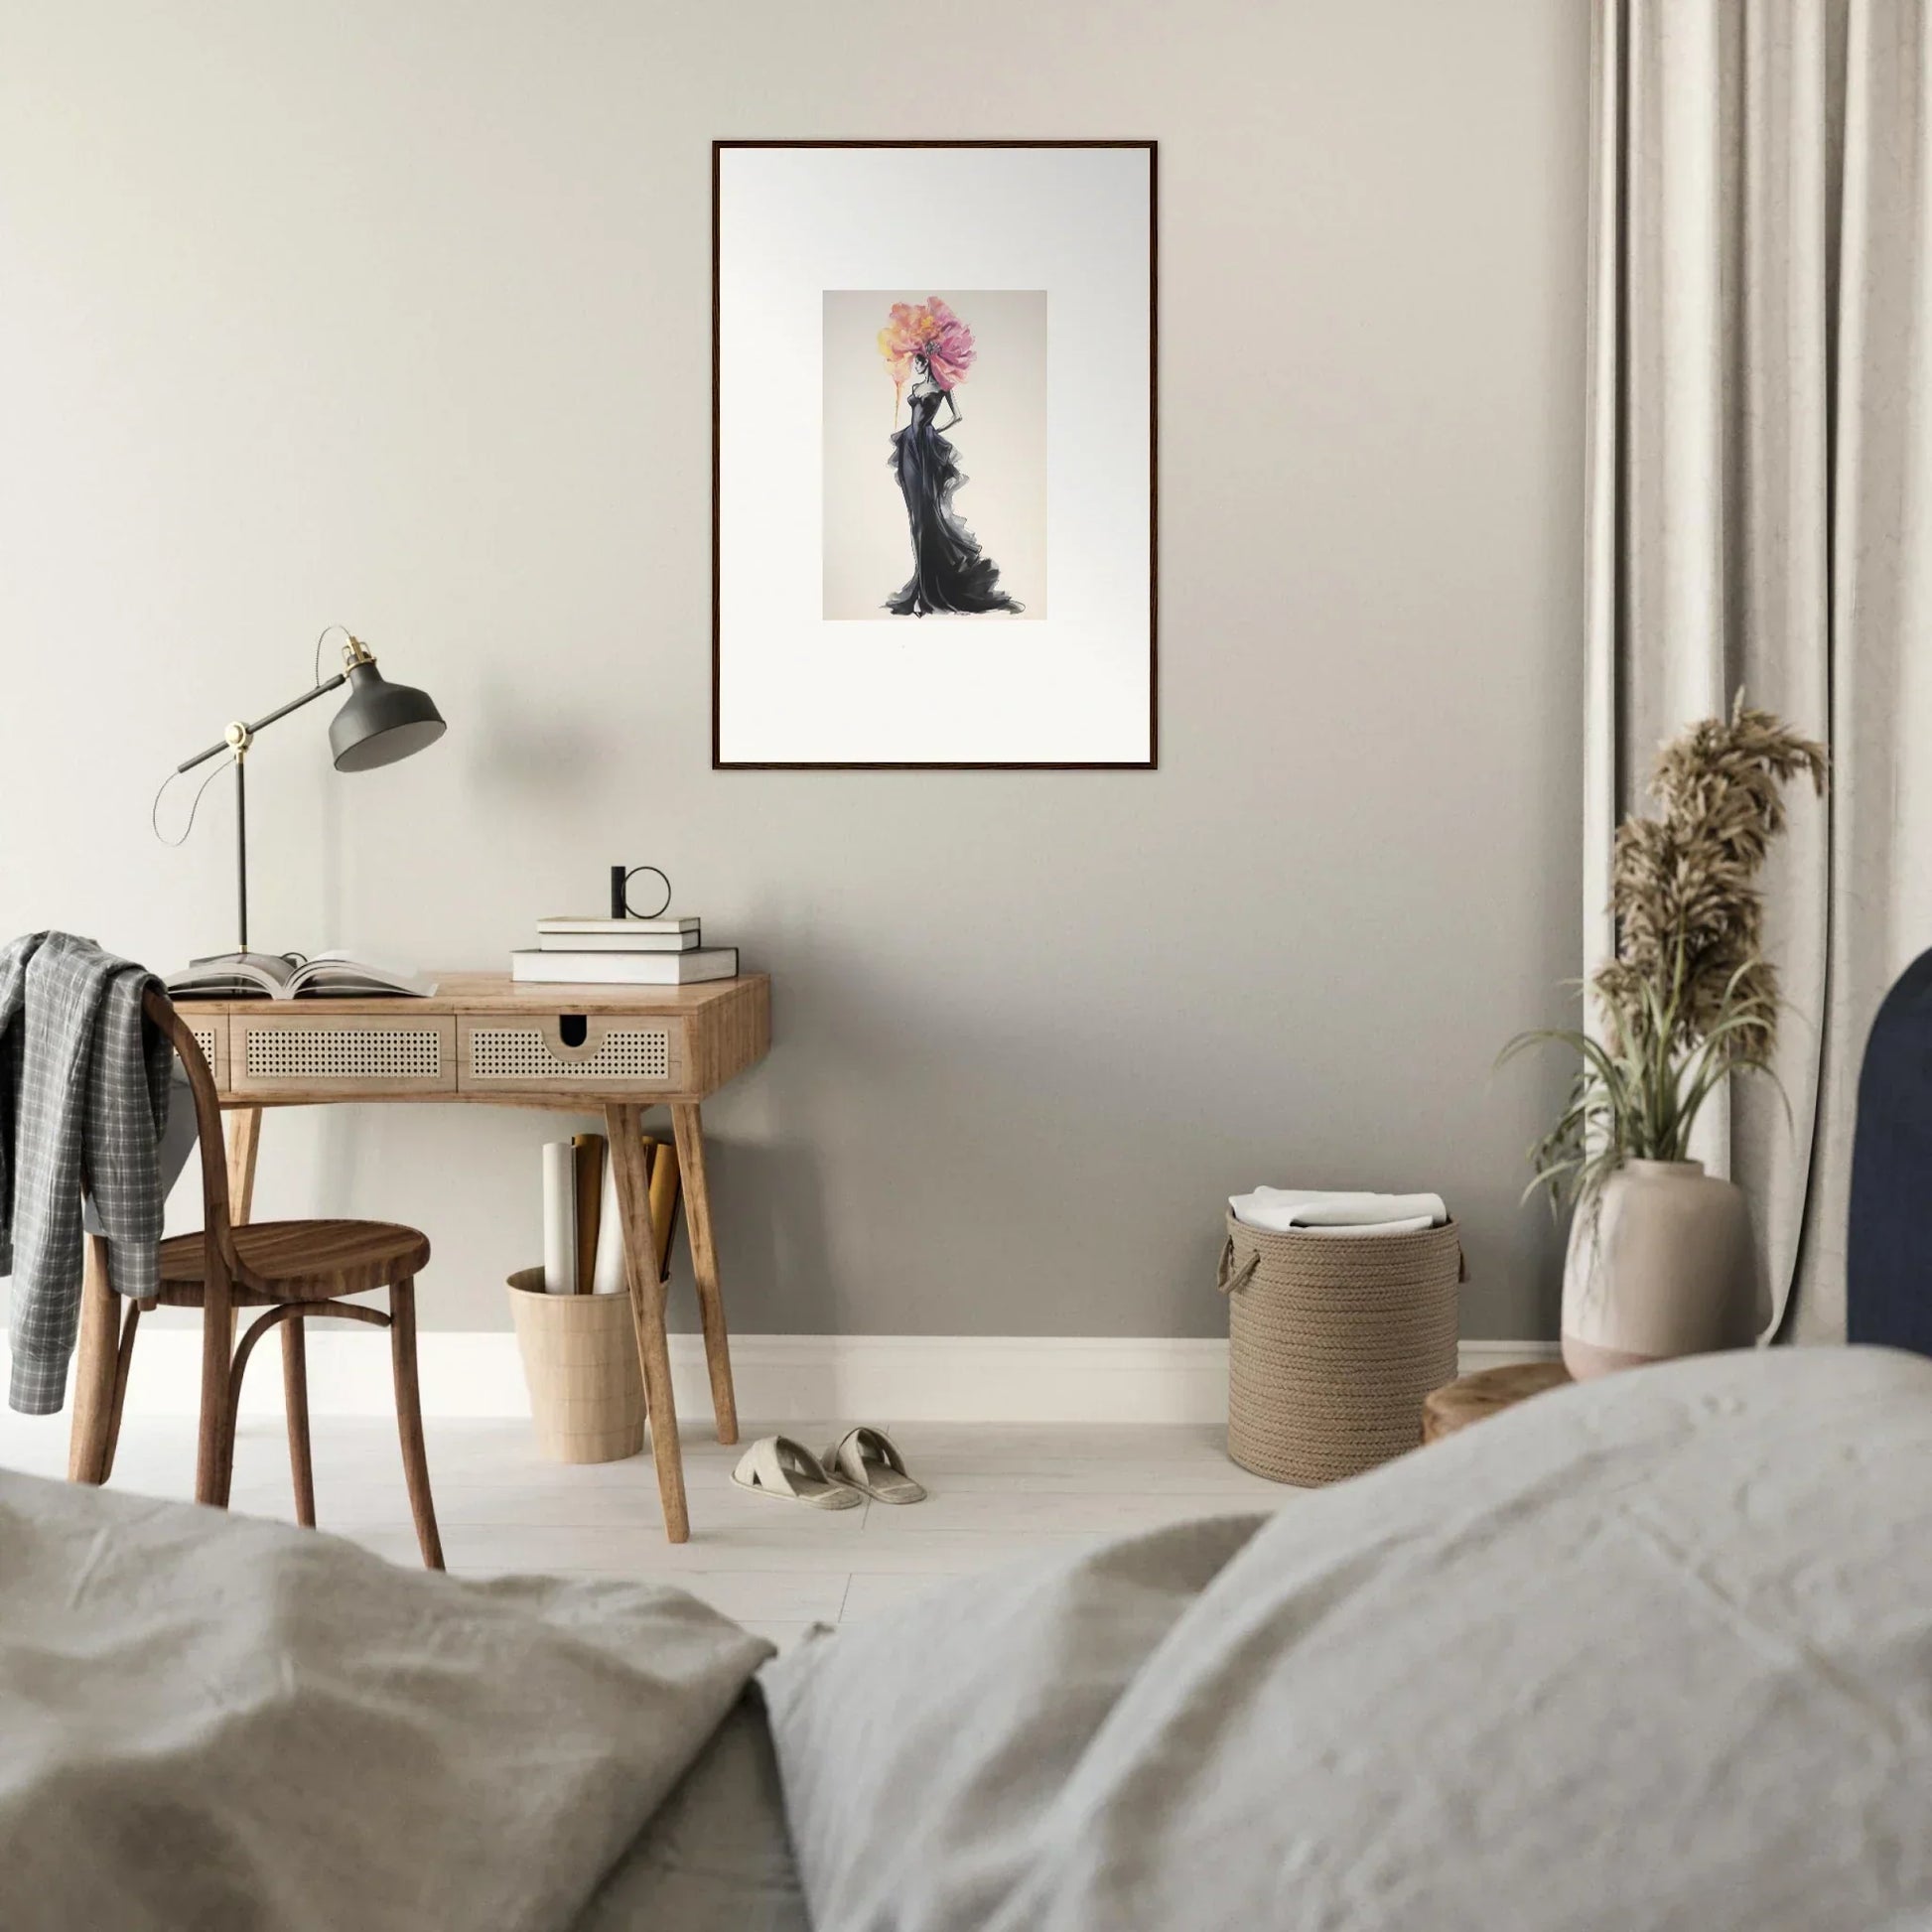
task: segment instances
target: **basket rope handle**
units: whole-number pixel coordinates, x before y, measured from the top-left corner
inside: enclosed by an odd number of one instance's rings
[[[1258,1268],[1261,1257],[1258,1248],[1237,1269],[1234,1265],[1235,1245],[1231,1235],[1225,1241],[1217,1270],[1216,1288],[1222,1295],[1231,1295],[1245,1287]]]
[[[1234,1266],[1235,1242],[1230,1235],[1225,1241],[1217,1269],[1216,1288],[1225,1297],[1244,1289],[1258,1268],[1262,1256],[1258,1248],[1238,1268]],[[1466,1254],[1458,1242],[1457,1253],[1457,1285],[1468,1283],[1469,1277]]]

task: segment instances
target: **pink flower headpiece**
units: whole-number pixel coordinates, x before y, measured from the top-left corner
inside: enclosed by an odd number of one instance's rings
[[[924,355],[932,379],[941,390],[950,391],[966,374],[976,354],[972,333],[943,300],[934,297],[919,305],[893,304],[888,325],[879,332],[878,344],[895,383],[897,397],[909,376],[914,357]]]

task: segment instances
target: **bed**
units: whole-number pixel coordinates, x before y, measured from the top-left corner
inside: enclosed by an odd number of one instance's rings
[[[1557,1393],[1273,1514],[1210,1518],[962,1583],[775,1659],[766,1645],[678,1591],[622,1583],[454,1580],[398,1569],[326,1535],[0,1475],[0,1888],[10,1929],[531,1927],[586,1932],[1053,1932],[1053,1928],[1461,1927],[1904,1928],[1932,1918],[1932,1360],[1858,1348],[1700,1358]]]

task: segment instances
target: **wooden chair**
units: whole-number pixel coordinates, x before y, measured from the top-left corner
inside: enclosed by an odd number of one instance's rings
[[[240,1388],[254,1345],[269,1328],[281,1325],[290,1452],[298,1521],[313,1528],[315,1515],[307,1395],[304,1322],[312,1316],[351,1319],[389,1328],[402,1460],[417,1534],[427,1567],[444,1568],[425,1455],[415,1344],[414,1278],[430,1257],[429,1240],[419,1231],[399,1224],[348,1220],[284,1221],[233,1226],[219,1105],[212,1077],[193,1035],[166,998],[151,991],[144,1004],[148,1018],[172,1042],[189,1076],[199,1133],[205,1218],[203,1231],[160,1244],[159,1293],[149,1302],[127,1302],[115,1336],[115,1297],[106,1279],[102,1242],[89,1238],[83,1300],[81,1347],[69,1473],[76,1480],[103,1484],[111,1471],[138,1323],[144,1310],[161,1304],[202,1310],[203,1359],[196,1498],[225,1508],[229,1496]],[[388,1290],[389,1312],[340,1299],[383,1288]],[[263,1309],[234,1345],[235,1310]]]

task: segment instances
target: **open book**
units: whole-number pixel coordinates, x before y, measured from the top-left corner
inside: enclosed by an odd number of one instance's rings
[[[332,951],[305,958],[301,955],[231,954],[196,961],[166,977],[165,984],[172,998],[265,999],[290,1000],[303,997],[432,996],[438,983],[410,968],[359,961],[341,951]]]

